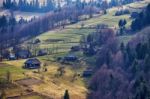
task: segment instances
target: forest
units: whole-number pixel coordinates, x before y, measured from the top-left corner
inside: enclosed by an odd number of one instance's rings
[[[150,38],[149,27],[145,28],[147,26],[149,26],[149,11],[150,3],[146,8],[146,9],[139,14],[140,18],[139,17],[133,21],[131,25],[132,27],[136,27],[137,30],[142,30],[126,44],[122,43],[124,42],[119,43],[116,36],[114,31],[110,29],[111,30],[107,30],[99,28],[98,28],[95,33],[93,33],[87,36],[86,45],[87,47],[89,44],[88,50],[90,55],[94,55],[92,54],[95,53],[96,59],[96,65],[95,70],[96,72],[92,78],[90,82],[89,88],[91,91],[89,95],[86,97],[89,99],[148,99],[150,96],[149,74],[150,70],[149,68],[150,64]],[[139,22],[139,20],[141,24],[138,24],[134,22]],[[100,49],[97,50],[93,50],[99,47]],[[145,16],[141,16],[141,13],[144,15]],[[135,32],[135,28],[131,28],[134,30]]]

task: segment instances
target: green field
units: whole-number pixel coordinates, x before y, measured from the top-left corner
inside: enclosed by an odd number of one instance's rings
[[[16,80],[19,79],[24,78],[24,75],[22,73],[26,71],[24,70],[20,67],[19,68],[14,66],[15,65],[11,65],[6,63],[1,64],[0,62],[0,77],[5,77],[6,74],[9,70],[12,75],[10,76],[12,76],[12,80]]]
[[[106,15],[98,16],[95,17],[85,21],[81,21],[75,24],[66,26],[64,29],[60,28],[50,31],[49,31],[38,36],[34,38],[33,39],[37,38],[41,40],[41,43],[38,45],[40,49],[46,48],[50,50],[58,49],[57,50],[57,52],[66,52],[70,50],[71,46],[78,45],[82,36],[84,35],[85,36],[95,31],[95,29],[87,29],[81,28],[81,24],[84,23],[85,25],[84,27],[92,26],[94,25],[101,24],[105,24],[109,26],[117,29],[118,27],[118,23],[120,19],[126,19],[128,22],[126,26],[127,27],[129,27],[131,23],[131,20],[129,15],[115,16],[114,17],[116,10],[117,12],[117,8],[112,8],[107,11],[108,13]],[[27,46],[27,44],[24,45]]]

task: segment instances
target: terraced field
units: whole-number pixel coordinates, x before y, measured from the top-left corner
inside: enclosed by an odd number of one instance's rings
[[[51,31],[45,32],[47,33],[42,33],[42,34],[32,39],[37,39],[37,38],[41,40],[41,42],[38,46],[43,49],[44,48],[51,50],[56,49],[57,49],[58,52],[68,52],[66,51],[70,50],[71,46],[76,45],[78,45],[80,41],[81,37],[88,35],[90,33],[95,31],[95,29],[87,29],[81,28],[81,24],[85,23],[84,27],[87,27],[99,24],[107,24],[109,26],[117,29],[118,27],[118,23],[120,19],[126,19],[128,23],[127,23],[126,27],[129,27],[131,23],[130,15],[114,16],[116,11],[119,9],[117,8],[113,8],[106,11],[109,12],[105,15],[100,16],[100,15],[85,21],[81,21],[76,24],[66,26],[64,29],[60,28]],[[26,43],[25,46],[27,45]]]
[[[121,19],[125,19],[127,20],[127,24],[126,27],[128,28],[130,25],[132,20],[130,19],[130,15],[114,16],[115,12],[120,8],[116,7],[114,8],[108,9],[107,14],[105,15],[95,17],[85,21],[81,21],[75,24],[66,26],[63,30],[63,28],[59,28],[51,31],[49,31],[38,36],[32,39],[36,39],[37,38],[41,40],[41,42],[39,45],[38,43],[39,49],[43,49],[45,48],[51,50],[56,50],[56,54],[48,56],[41,57],[41,59],[48,60],[53,60],[53,57],[55,57],[63,55],[67,53],[69,53],[68,52],[72,46],[77,45],[81,42],[80,41],[81,37],[88,35],[90,33],[95,31],[95,29],[87,29],[81,28],[81,24],[83,24],[84,22],[85,26],[83,27],[87,27],[93,25],[102,24],[106,24],[111,27],[118,28],[118,21]],[[123,6],[127,8],[130,6],[135,7],[133,8],[138,8],[142,6],[142,7],[146,5],[147,5],[148,2],[150,2],[149,0],[144,0],[146,1],[142,1],[130,4],[128,5]],[[125,36],[121,36],[118,38],[120,41],[121,42],[125,42],[125,43],[131,39],[134,35],[123,35]],[[25,46],[28,44],[24,43]]]

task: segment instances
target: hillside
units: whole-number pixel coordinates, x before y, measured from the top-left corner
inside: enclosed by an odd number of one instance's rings
[[[84,27],[96,26],[98,24],[105,24],[109,26],[109,27],[117,30],[119,27],[118,28],[118,23],[120,19],[126,19],[127,23],[126,27],[129,28],[131,24],[132,19],[131,19],[129,14],[125,15],[117,16],[115,16],[116,11],[120,8],[118,7],[113,7],[115,8],[108,9],[106,15],[97,15],[90,19],[83,21],[81,21],[75,24],[68,25],[63,28],[61,27],[48,31],[30,39],[26,41],[19,45],[26,47],[32,45],[28,43],[35,40],[35,39],[39,39],[40,41],[41,42],[32,47],[36,50],[43,49],[48,49],[50,53],[48,55],[35,57],[38,58],[42,63],[42,67],[39,71],[39,69],[32,70],[28,69],[23,69],[22,66],[23,66],[26,59],[15,60],[9,61],[6,60],[0,63],[0,77],[2,78],[6,78],[9,70],[11,74],[11,79],[14,85],[13,89],[12,87],[8,88],[6,93],[9,97],[18,96],[22,99],[47,99],[51,98],[56,99],[61,99],[64,94],[65,90],[69,90],[69,93],[71,97],[71,99],[86,99],[86,96],[88,92],[87,85],[86,81],[90,79],[84,79],[82,76],[83,71],[90,65],[83,60],[86,60],[86,56],[83,55],[82,52],[70,52],[70,49],[72,46],[79,45],[82,37],[87,35],[95,31],[95,29],[83,28],[81,28],[81,26],[84,22]],[[72,63],[72,62],[68,64],[62,64],[56,60],[58,59],[56,58],[65,56],[70,54],[73,54],[79,57],[79,61]],[[133,7],[137,10],[142,7],[145,7],[149,1],[150,0],[146,0],[144,1],[138,2],[123,6],[126,8],[128,8],[133,11]],[[117,37],[119,38],[119,42],[123,42],[126,43],[132,39],[136,34],[130,35],[126,35],[126,34],[122,36]],[[16,17],[19,17],[20,14],[25,17],[32,16],[32,13],[28,13],[16,12]],[[58,69],[61,67],[65,67],[65,72],[62,76],[58,77],[59,73]],[[144,31],[148,31],[150,28],[150,26],[139,33],[138,34],[143,34]],[[43,71],[46,66],[46,70],[48,71]],[[88,59],[93,61],[91,57]],[[39,15],[37,12],[37,15],[41,16],[43,15]],[[45,63],[47,65],[45,66],[44,65]]]
[[[84,34],[85,36],[87,35],[93,31],[95,30],[93,29],[79,29],[81,28],[81,24],[85,23],[84,27],[95,26],[93,25],[101,24],[105,24],[109,26],[110,27],[118,29],[118,23],[120,19],[126,19],[127,21],[127,26],[126,24],[127,29],[131,24],[131,21],[129,13],[128,15],[114,16],[116,11],[118,10],[118,7],[114,7],[116,8],[108,9],[108,10],[106,15],[100,15],[96,16],[93,18],[85,21],[81,21],[76,24],[65,26],[65,28],[58,28],[54,30],[46,32],[47,33],[42,33],[42,34],[32,39],[36,39],[37,38],[41,40],[40,48],[58,49],[58,52],[62,52],[70,50],[71,46],[76,45],[78,45],[80,41],[80,39]],[[148,2],[150,2],[150,1],[141,1],[142,2],[138,2],[138,6],[137,3],[130,4],[125,6],[127,8],[129,7],[127,6],[132,6],[138,9],[140,5],[144,6],[144,3],[146,6]],[[132,38],[129,36],[121,36],[120,39],[126,42],[126,40]],[[52,42],[47,42],[48,40],[50,40],[48,41],[55,40],[51,43]],[[24,45],[27,46],[27,44]]]

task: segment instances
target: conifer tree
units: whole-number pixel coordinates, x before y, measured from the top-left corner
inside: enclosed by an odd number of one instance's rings
[[[64,96],[64,98],[62,99],[70,99],[68,90],[66,90]]]

